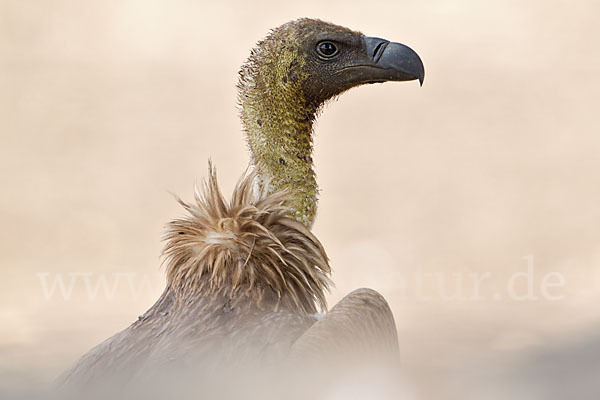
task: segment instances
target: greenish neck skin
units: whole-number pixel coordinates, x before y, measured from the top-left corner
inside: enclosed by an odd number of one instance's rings
[[[318,106],[310,106],[303,98],[301,86],[302,77],[299,72],[298,58],[293,53],[280,55],[276,63],[251,64],[242,68],[242,78],[239,85],[240,92],[241,118],[246,131],[253,164],[259,175],[263,184],[268,185],[269,192],[284,190],[291,194],[292,200],[290,216],[301,222],[310,229],[316,214],[318,189],[313,168],[312,149],[312,139],[313,123]]]

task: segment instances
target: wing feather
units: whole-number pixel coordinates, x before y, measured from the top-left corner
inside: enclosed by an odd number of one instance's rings
[[[310,360],[338,358],[343,359],[351,358],[357,361],[366,358],[383,357],[387,359],[399,357],[398,337],[392,312],[388,304],[381,294],[371,289],[362,288],[352,292],[339,301],[332,309],[308,329],[294,344],[291,351],[291,357]]]

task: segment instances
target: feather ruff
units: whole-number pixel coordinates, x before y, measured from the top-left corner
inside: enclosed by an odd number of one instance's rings
[[[260,304],[267,293],[275,300],[272,305],[275,310],[284,308],[310,314],[326,309],[325,293],[330,286],[328,258],[319,240],[301,223],[288,217],[290,194],[285,192],[268,193],[268,189],[256,184],[257,176],[255,172],[245,173],[236,186],[230,202],[226,201],[218,186],[215,168],[209,162],[209,179],[203,182],[202,191],[195,189],[195,202],[191,204],[178,200],[188,213],[186,217],[172,221],[167,226],[164,252],[168,284],[177,293],[191,293],[205,295],[224,293],[233,298],[248,297]]]

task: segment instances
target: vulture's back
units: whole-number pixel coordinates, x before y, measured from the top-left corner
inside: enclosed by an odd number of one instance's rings
[[[103,385],[107,382],[134,382],[139,379],[146,380],[151,376],[180,373],[184,370],[189,374],[191,368],[199,374],[215,372],[220,369],[251,364],[258,365],[275,365],[288,355],[293,344],[317,319],[286,310],[274,312],[266,311],[253,302],[240,300],[234,305],[228,296],[216,295],[209,299],[201,298],[180,299],[168,288],[155,305],[130,326],[92,349],[71,369],[60,378],[61,383],[69,385]]]

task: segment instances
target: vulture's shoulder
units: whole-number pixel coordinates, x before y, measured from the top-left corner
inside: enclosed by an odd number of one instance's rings
[[[152,376],[152,370],[156,373],[170,368],[174,370],[192,365],[199,370],[255,360],[277,361],[287,356],[293,344],[317,321],[315,317],[285,310],[277,312],[263,310],[250,301],[233,307],[225,296],[215,296],[210,299],[200,298],[187,302],[178,300],[167,289],[155,305],[128,327],[93,348],[57,380],[61,384],[73,382],[79,385],[108,379],[126,382],[138,376]]]

